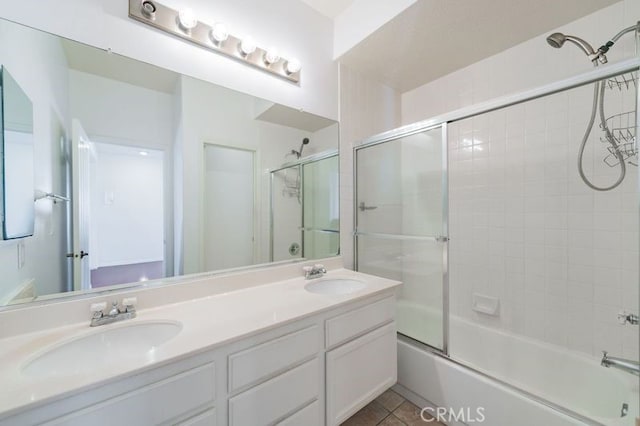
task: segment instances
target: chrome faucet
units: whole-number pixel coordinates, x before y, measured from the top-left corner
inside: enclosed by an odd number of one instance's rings
[[[611,367],[624,371],[628,373],[636,375],[640,375],[640,364],[636,361],[630,360],[614,357],[609,356],[607,352],[603,350],[603,356],[601,361],[601,365],[608,368]]]
[[[309,280],[312,279],[322,277],[325,273],[326,275],[327,271],[325,267],[321,264],[317,264],[313,266],[307,266],[303,267],[303,271],[305,272],[305,279]]]
[[[123,320],[135,318],[136,316],[136,312],[135,305],[137,301],[135,297],[131,297],[123,299],[122,304],[122,308],[118,307],[117,301],[112,302],[112,306],[108,313],[104,312],[106,308],[106,302],[96,303],[92,304],[91,307],[92,316],[90,326],[92,327],[104,325]]]

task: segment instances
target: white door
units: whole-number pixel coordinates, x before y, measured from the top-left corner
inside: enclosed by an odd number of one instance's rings
[[[73,283],[73,290],[85,290],[91,288],[89,255],[90,205],[90,160],[91,146],[90,141],[79,121],[75,119],[72,122],[72,185],[73,235]]]
[[[250,265],[254,263],[254,243],[255,169],[254,152],[246,150],[216,145],[204,144],[204,151],[204,246],[204,262],[205,270],[209,271]]]

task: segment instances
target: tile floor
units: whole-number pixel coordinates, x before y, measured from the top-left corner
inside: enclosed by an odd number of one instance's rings
[[[441,423],[435,421],[427,422],[422,419],[420,415],[421,409],[407,400],[392,390],[388,390],[375,400],[363,408],[342,424],[342,426],[425,426],[429,425],[440,426],[446,426]]]

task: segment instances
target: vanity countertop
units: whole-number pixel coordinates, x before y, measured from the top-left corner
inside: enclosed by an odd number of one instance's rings
[[[301,277],[283,280],[138,311],[137,318],[94,328],[89,328],[89,314],[86,321],[52,329],[13,336],[0,340],[0,378],[4,391],[0,393],[0,418],[20,411],[28,406],[36,406],[56,400],[79,390],[120,379],[142,371],[175,361],[187,356],[239,340],[287,323],[385,292],[390,292],[401,283],[344,269],[335,269],[328,272],[323,279],[347,278],[363,281],[367,284],[364,289],[349,294],[329,295],[311,293],[303,288],[309,281]],[[120,327],[139,322],[153,321],[174,320],[182,323],[182,330],[177,336],[156,348],[151,355],[123,360],[115,360],[92,372],[61,377],[29,377],[21,371],[22,366],[47,348],[60,342],[105,330],[109,327]]]

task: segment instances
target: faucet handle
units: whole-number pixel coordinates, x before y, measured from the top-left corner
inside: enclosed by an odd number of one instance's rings
[[[135,297],[127,297],[129,298],[124,298],[122,301],[122,305],[123,307],[125,312],[135,312],[135,306],[137,303],[137,298]]]
[[[101,302],[97,303],[94,303],[90,305],[90,310],[95,318],[100,318],[103,314],[103,312],[106,308],[106,302]]]

